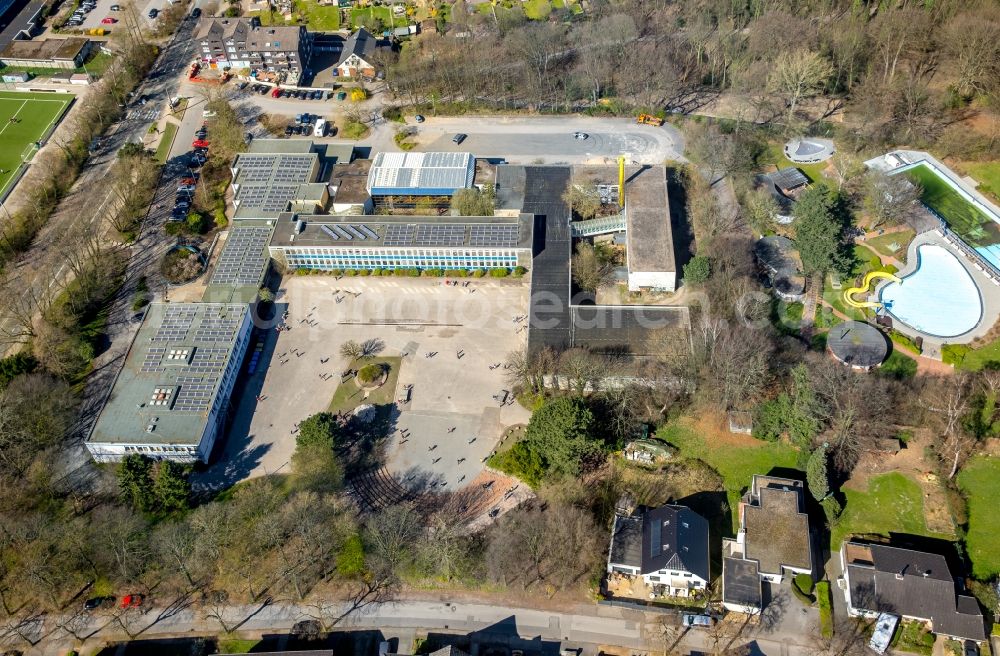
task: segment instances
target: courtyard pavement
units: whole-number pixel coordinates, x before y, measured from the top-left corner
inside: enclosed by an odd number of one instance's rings
[[[223,446],[217,445],[213,464],[194,481],[197,488],[229,486],[245,479],[288,470],[295,445],[295,427],[302,419],[327,409],[349,363],[338,352],[345,340],[381,339],[386,344],[381,356],[403,356],[394,398],[401,399],[405,385],[413,385],[411,401],[398,406],[394,433],[387,442],[387,467],[404,485],[407,479],[434,482],[447,492],[474,480],[507,426],[525,423],[531,414],[514,401],[501,407],[494,397],[508,386],[502,364],[508,353],[526,348],[526,322],[513,319],[527,313],[528,281],[471,280],[468,287],[445,286],[441,279],[298,277],[285,277],[276,299],[279,316],[287,308],[289,330],[267,329],[263,355],[255,373],[237,385],[231,428]]]

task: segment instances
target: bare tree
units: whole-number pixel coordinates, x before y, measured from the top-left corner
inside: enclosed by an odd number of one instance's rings
[[[919,184],[912,182],[904,175],[889,175],[881,171],[873,170],[867,173],[865,180],[864,205],[866,210],[873,220],[873,227],[877,227],[885,224],[892,225],[899,223],[909,214],[922,195],[923,191]]]
[[[952,376],[938,380],[928,386],[928,394],[925,407],[939,418],[939,429],[943,439],[935,446],[943,465],[950,468],[947,478],[952,479],[974,448],[975,440],[964,430],[961,421],[968,411],[971,394],[971,377],[964,373],[957,373]]]
[[[833,72],[833,68],[827,59],[818,53],[804,49],[779,54],[775,62],[769,80],[770,89],[786,96],[788,106],[787,123],[791,125],[797,108],[801,101],[810,97],[822,90]]]

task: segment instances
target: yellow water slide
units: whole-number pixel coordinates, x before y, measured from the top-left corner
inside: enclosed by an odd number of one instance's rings
[[[868,301],[858,301],[853,298],[855,294],[867,292],[870,285],[873,280],[881,278],[887,279],[897,283],[902,282],[898,277],[890,273],[882,271],[871,271],[865,275],[862,286],[848,288],[844,291],[843,296],[845,303],[852,307],[859,308],[873,308],[882,306],[882,302]]]

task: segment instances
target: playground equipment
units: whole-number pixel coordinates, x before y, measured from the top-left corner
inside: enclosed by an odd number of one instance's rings
[[[843,292],[843,298],[846,304],[855,308],[874,308],[881,307],[883,304],[877,301],[858,301],[853,298],[853,295],[864,292],[867,292],[870,285],[873,280],[881,278],[887,279],[897,283],[902,283],[901,279],[890,273],[882,271],[871,271],[865,275],[862,285],[857,287],[850,287]]]

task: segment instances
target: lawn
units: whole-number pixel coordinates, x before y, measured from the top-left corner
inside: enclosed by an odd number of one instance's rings
[[[970,371],[979,371],[985,367],[1000,363],[1000,338],[977,349],[970,349],[965,345],[946,345],[947,349],[959,355],[958,362],[954,363],[956,367]],[[949,357],[945,362],[952,362]]]
[[[846,500],[843,513],[831,530],[831,550],[839,550],[842,541],[849,535],[870,533],[885,534],[892,532],[944,538],[951,537],[929,532],[924,521],[922,491],[918,483],[898,472],[894,472],[871,477],[868,492],[844,488]]]
[[[683,457],[700,459],[719,473],[726,489],[730,508],[734,509],[733,516],[734,523],[738,521],[736,510],[743,491],[748,488],[753,474],[765,474],[774,468],[796,468],[797,450],[786,444],[747,439],[747,446],[711,445],[690,426],[675,420],[658,431],[656,437],[666,441],[679,449]]]
[[[178,128],[176,124],[168,122],[166,124],[155,154],[155,160],[161,164],[165,163],[169,155],[170,150],[177,132]]]
[[[971,204],[934,171],[923,163],[905,172],[908,177],[921,185],[923,189],[921,200],[948,223],[949,227],[974,248],[985,247],[1000,243],[1000,227],[991,218]]]
[[[19,169],[24,159],[28,158],[31,144],[44,138],[52,127],[59,121],[72,100],[72,95],[36,93],[0,92],[0,172],[0,194],[4,191]],[[12,117],[18,121],[11,122]]]
[[[218,642],[218,648],[223,652],[229,654],[241,654],[248,653],[262,641],[254,639],[221,638]]]
[[[1000,161],[987,162],[964,163],[960,166],[965,172],[976,180],[979,184],[978,190],[1000,201]]]
[[[801,164],[795,163],[787,159],[784,155],[784,142],[771,142],[766,153],[762,157],[765,163],[773,164],[780,169],[791,167],[798,168],[809,178],[811,182],[827,184],[831,181],[821,173],[827,167],[827,162],[812,164]]]
[[[958,485],[967,499],[969,518],[969,527],[966,537],[966,550],[973,566],[972,571],[974,577],[981,580],[986,580],[1000,574],[1000,541],[996,540],[1000,532],[1000,514],[993,505],[1000,496],[1000,458],[981,456],[969,461],[958,476]]]
[[[544,20],[548,18],[553,10],[569,9],[572,14],[580,14],[584,12],[579,0],[526,0],[525,2],[507,3],[498,3],[495,9],[499,18],[504,12],[510,12],[515,5],[520,5],[526,18],[530,20]],[[484,2],[475,6],[475,11],[492,16],[493,8],[490,2]]]
[[[921,622],[911,621],[903,621],[897,629],[891,642],[892,649],[924,656],[931,656],[933,650],[934,638]]]
[[[909,379],[915,376],[917,372],[917,362],[913,359],[905,355],[900,353],[894,349],[880,367],[877,371],[881,375],[901,380]]]
[[[304,19],[310,31],[323,32],[332,32],[340,29],[340,9],[335,6],[323,6],[307,0],[297,0],[293,3],[294,13],[291,21],[285,21],[281,15],[275,12],[272,19],[271,13],[264,11],[251,13],[247,15],[257,16],[263,26],[276,25],[297,24]]]
[[[378,406],[384,406],[395,402],[395,394],[401,358],[397,357],[378,357],[362,364],[382,364],[388,366],[390,370],[386,383],[368,394],[367,399],[354,381],[353,377],[340,384],[334,394],[329,407],[329,412],[335,413],[350,412],[360,405],[367,404]],[[351,368],[360,368],[361,364],[355,363]]]
[[[902,231],[887,233],[877,237],[866,239],[865,243],[872,247],[881,255],[894,257],[901,262],[905,263],[906,255],[906,250],[909,244],[914,239],[915,233],[913,230],[907,229]],[[891,246],[895,244],[898,247],[894,252]]]
[[[369,24],[377,18],[385,29],[401,26],[408,24],[408,18],[405,16],[394,17],[393,13],[390,7],[376,6],[373,5],[365,8],[359,7],[351,8],[351,24],[354,29],[362,26],[367,22]]]

